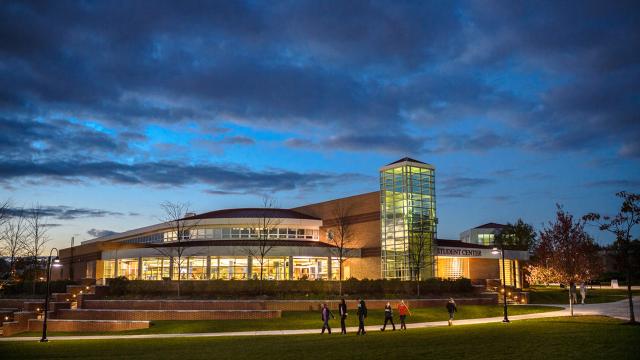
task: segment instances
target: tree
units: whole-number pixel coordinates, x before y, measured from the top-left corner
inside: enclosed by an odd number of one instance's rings
[[[411,225],[412,229],[409,241],[409,264],[412,280],[416,281],[417,291],[417,296],[420,297],[420,283],[422,280],[422,274],[424,269],[434,264],[434,257],[430,256],[434,247],[433,231],[432,230],[432,221],[426,216],[422,215],[414,217]]]
[[[27,256],[31,258],[33,271],[32,278],[32,294],[35,295],[36,289],[36,280],[38,277],[38,272],[39,264],[38,257],[42,255],[46,245],[50,240],[47,235],[46,215],[43,208],[38,203],[26,211],[26,215],[28,231],[25,240],[24,248]]]
[[[494,240],[496,245],[500,246],[505,249],[518,250],[534,250],[536,243],[536,233],[533,227],[525,222],[521,219],[518,219],[514,224],[509,223],[496,235]]]
[[[7,221],[10,216],[9,215],[9,210],[10,204],[9,200],[6,200],[2,203],[0,203],[0,226],[1,226]]]
[[[640,194],[630,193],[623,191],[615,194],[623,201],[618,214],[612,217],[607,215],[603,216],[597,213],[589,213],[583,217],[584,220],[596,224],[601,231],[608,231],[616,236],[617,248],[623,261],[623,267],[626,273],[628,302],[629,304],[630,323],[636,324],[631,288],[632,280],[632,234],[634,229],[640,222]]]
[[[257,261],[258,261],[260,269],[259,275],[260,285],[260,292],[262,292],[264,273],[264,267],[267,256],[270,253],[274,246],[274,242],[269,238],[269,233],[273,234],[280,223],[278,219],[273,217],[271,210],[276,208],[276,202],[272,198],[264,197],[263,200],[263,206],[259,209],[256,223],[252,225],[251,233],[251,237],[256,237],[252,244],[244,248],[245,253]]]
[[[181,291],[180,287],[182,275],[181,271],[184,258],[184,254],[187,248],[187,243],[190,239],[191,230],[198,225],[199,221],[187,218],[190,212],[188,203],[170,202],[166,201],[161,204],[164,214],[160,220],[167,225],[169,229],[168,234],[164,238],[164,242],[170,242],[170,244],[165,244],[153,247],[158,252],[174,261],[173,270],[177,275],[177,296],[181,297]],[[169,275],[172,279],[172,274]]]
[[[333,225],[326,235],[329,243],[334,246],[330,251],[337,257],[339,265],[339,295],[342,296],[343,266],[344,262],[350,257],[350,247],[355,239],[352,225],[349,219],[352,212],[352,207],[346,204],[342,201],[337,201],[332,210],[332,214],[333,218],[329,224]]]
[[[534,265],[549,268],[549,273],[553,276],[552,281],[567,284],[583,281],[588,281],[598,276],[602,270],[601,260],[598,254],[598,247],[593,240],[584,230],[584,224],[580,221],[575,221],[572,215],[566,212],[558,205],[555,221],[548,224],[540,233],[540,242],[535,251],[535,260]],[[570,293],[569,300],[570,310],[573,317],[573,302]]]
[[[0,244],[9,259],[9,271],[8,278],[10,279],[14,278],[16,271],[16,259],[21,256],[24,250],[25,242],[25,237],[27,233],[27,228],[22,211],[20,211],[6,222],[0,235],[2,240]]]

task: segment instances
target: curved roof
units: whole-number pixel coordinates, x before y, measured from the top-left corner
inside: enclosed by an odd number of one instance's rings
[[[237,208],[235,209],[230,209],[218,210],[187,217],[184,220],[212,219],[221,218],[278,218],[301,219],[320,220],[319,218],[304,214],[290,209],[268,208]]]

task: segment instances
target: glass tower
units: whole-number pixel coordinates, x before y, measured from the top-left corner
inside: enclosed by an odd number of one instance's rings
[[[434,254],[436,243],[436,230],[437,226],[435,188],[435,168],[431,165],[409,158],[403,158],[380,169],[381,223],[381,261],[382,277],[388,279],[415,280],[419,278],[424,279],[434,276]]]

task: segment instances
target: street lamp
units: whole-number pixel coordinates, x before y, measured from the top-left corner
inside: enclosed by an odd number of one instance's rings
[[[47,282],[45,298],[45,302],[43,320],[43,326],[42,337],[39,342],[46,342],[48,341],[46,333],[47,331],[47,317],[49,305],[50,284],[51,268],[54,267],[61,267],[62,265],[59,258],[59,253],[57,248],[52,248],[49,256],[47,262],[46,268],[47,278]],[[55,249],[56,253],[56,257],[52,260],[52,254]]]
[[[502,262],[503,292],[502,290],[503,295],[504,317],[503,322],[506,323],[510,322],[508,318],[508,312],[506,284],[505,260],[503,246],[502,248],[502,245],[499,250],[496,246],[492,250],[492,254],[496,255],[500,253],[502,258]]]

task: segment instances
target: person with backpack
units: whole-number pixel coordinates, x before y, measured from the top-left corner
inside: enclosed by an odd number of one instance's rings
[[[364,335],[366,334],[365,327],[365,320],[367,316],[367,308],[364,300],[360,298],[359,303],[357,308],[357,312],[359,324],[357,335]]]
[[[411,315],[411,313],[408,307],[402,299],[401,302],[397,307],[400,320],[400,329],[403,330],[407,330],[405,321],[407,315]]]
[[[346,303],[344,297],[339,305],[339,313],[341,324],[341,334],[346,334],[346,326],[345,322],[347,317],[348,316]]]
[[[381,331],[385,331],[387,323],[390,322],[393,327],[393,331],[395,331],[395,325],[393,319],[393,315],[392,308],[389,302],[386,303],[384,310],[384,324],[382,328],[381,327]]]
[[[336,318],[333,314],[329,309],[326,303],[324,303],[321,310],[321,315],[323,323],[321,334],[324,334],[326,328],[328,330],[328,334],[331,334],[331,326],[330,328],[329,322],[330,318]]]
[[[446,306],[449,315],[449,319],[448,322],[449,326],[452,326],[455,312],[457,312],[457,307],[453,298],[450,298]]]

